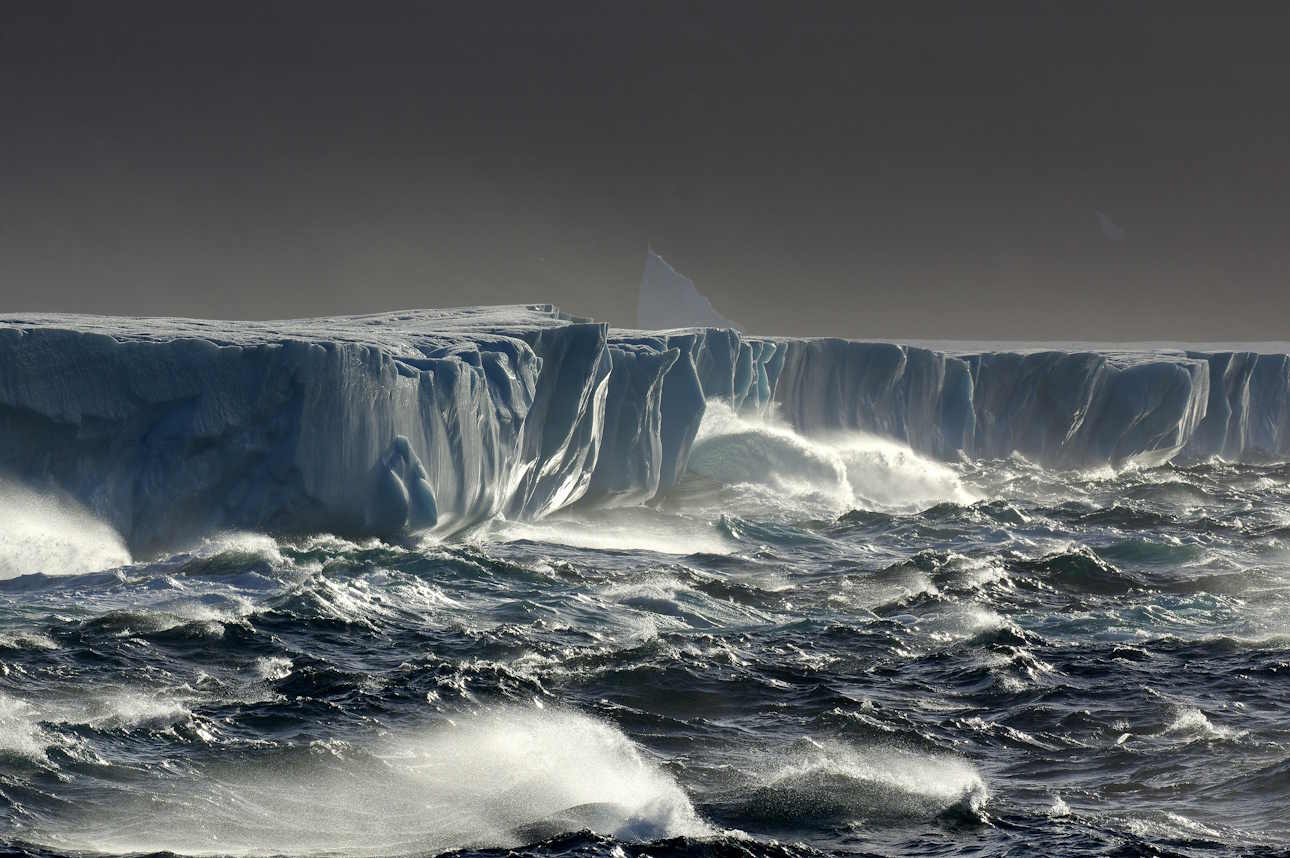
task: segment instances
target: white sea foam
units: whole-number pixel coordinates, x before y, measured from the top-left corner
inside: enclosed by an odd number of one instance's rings
[[[293,665],[293,661],[287,657],[258,657],[253,664],[253,672],[260,679],[267,682],[277,681],[290,675]]]
[[[203,623],[215,623],[238,622],[254,612],[255,606],[251,600],[239,594],[209,594],[197,596],[184,596],[159,602],[152,606],[152,610],[171,615],[181,620]]]
[[[45,759],[45,749],[48,743],[38,724],[38,715],[34,707],[22,700],[0,693],[0,756],[14,755],[38,761]]]
[[[369,854],[437,852],[464,846],[514,846],[584,827],[627,840],[713,833],[697,814],[683,790],[615,727],[571,711],[534,708],[493,709],[420,733],[407,734],[359,748],[336,742],[319,745],[302,758],[170,782],[145,801],[116,807],[79,827],[69,826],[56,837],[63,847],[117,852],[172,851],[183,854],[296,854],[340,850]]]
[[[978,814],[990,796],[985,782],[973,766],[961,758],[923,754],[897,748],[854,746],[836,741],[818,741],[806,739],[773,764],[762,783],[761,790],[780,797],[787,807],[829,807],[854,819],[878,817],[930,817],[954,810]]]
[[[82,723],[100,729],[143,727],[159,728],[184,721],[191,717],[191,712],[182,702],[140,689],[123,689],[91,697],[86,701],[46,715],[46,719],[53,722],[70,723]]]
[[[860,433],[838,434],[828,438],[806,437],[773,419],[740,415],[721,402],[709,402],[689,459],[689,470],[723,484],[767,486],[786,500],[829,508],[834,511],[856,508],[887,510],[915,510],[941,502],[970,503],[977,499],[949,466],[926,458],[897,442]]]
[[[647,551],[664,554],[685,555],[696,553],[729,554],[735,549],[733,543],[709,522],[691,519],[681,515],[668,515],[651,509],[630,507],[601,510],[577,510],[561,512],[540,521],[528,522],[495,521],[486,531],[487,538],[505,542],[524,540],[598,550],[623,551]]]
[[[763,619],[763,615],[752,609],[741,606],[731,601],[711,597],[672,576],[659,573],[633,577],[629,580],[615,581],[603,589],[601,595],[605,600],[652,616],[657,626],[671,625],[681,627],[723,627],[751,620]]]
[[[82,725],[100,729],[115,729],[141,727],[160,728],[191,718],[191,712],[181,700],[147,689],[122,687],[118,688],[87,688],[74,696],[28,702],[0,694],[0,751],[7,750],[35,758],[43,757],[45,747],[58,741],[58,735],[41,730],[41,725]]]
[[[58,644],[47,635],[36,631],[22,631],[14,633],[0,633],[0,647],[33,650],[54,650],[58,648]]]
[[[0,481],[0,579],[36,572],[51,574],[76,574],[107,569],[129,564],[131,557],[121,537],[110,526],[70,499],[52,494],[42,494],[12,482]]]
[[[949,643],[986,632],[1004,629],[1010,625],[1010,620],[985,605],[973,602],[951,602],[941,610],[921,622],[930,632],[931,638],[939,643]]]
[[[1206,714],[1197,707],[1185,706],[1179,709],[1174,720],[1164,730],[1166,735],[1202,740],[1223,740],[1237,738],[1244,735],[1244,731],[1228,727],[1213,724]]]
[[[907,566],[875,572],[859,573],[839,578],[836,585],[837,589],[829,598],[834,604],[855,606],[865,609],[873,609],[924,594],[937,594],[938,589],[928,576],[919,570]]]
[[[460,603],[448,596],[437,586],[415,576],[399,572],[379,569],[368,575],[355,578],[333,577],[321,571],[312,573],[298,582],[284,597],[294,604],[293,610],[303,611],[316,617],[374,627],[402,616],[413,616],[422,622],[428,622],[446,609],[460,609]]]
[[[113,723],[125,726],[159,726],[182,722],[191,717],[191,713],[187,706],[178,700],[168,699],[145,693],[129,693],[105,699],[108,723]]]
[[[227,553],[246,554],[256,556],[275,564],[283,564],[283,559],[277,541],[272,537],[266,534],[247,531],[227,531],[208,536],[190,550],[194,554],[201,557],[212,557]]]
[[[1122,823],[1128,830],[1140,837],[1156,839],[1188,839],[1201,837],[1213,840],[1222,840],[1222,832],[1179,813],[1164,811],[1142,816],[1125,818]]]

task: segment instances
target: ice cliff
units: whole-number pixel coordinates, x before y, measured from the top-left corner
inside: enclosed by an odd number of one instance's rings
[[[276,322],[237,322],[46,315],[0,317],[0,476],[76,499],[117,528],[135,553],[149,552],[223,528],[391,536],[419,530],[450,532],[496,515],[533,519],[570,504],[640,504],[660,496],[681,478],[708,399],[721,399],[742,412],[774,413],[806,434],[860,431],[888,437],[939,458],[1022,456],[1053,467],[1121,466],[1213,457],[1237,460],[1290,459],[1290,348],[1273,345],[1257,349],[926,347],[842,340],[752,337],[718,326],[660,332],[620,331],[563,314],[549,305],[529,305]]]

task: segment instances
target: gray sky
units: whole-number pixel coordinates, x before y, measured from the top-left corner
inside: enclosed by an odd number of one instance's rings
[[[755,332],[922,338],[1269,339],[1290,337],[1290,60],[1284,46],[1290,5],[1209,4],[1205,15],[1177,3],[396,3],[69,3],[15,0],[0,11],[0,311],[43,310],[261,318],[477,303],[552,301],[574,312],[631,325],[647,243],[697,283],[720,312]]]

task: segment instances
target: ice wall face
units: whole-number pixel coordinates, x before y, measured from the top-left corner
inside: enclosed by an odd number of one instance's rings
[[[749,337],[727,328],[622,332],[535,305],[262,323],[54,316],[0,319],[0,475],[69,495],[115,526],[137,555],[224,529],[396,536],[419,530],[450,532],[491,517],[538,518],[571,504],[635,504],[653,501],[682,478],[707,401],[719,400],[744,413],[774,413],[806,434],[861,431],[897,440],[942,459],[1020,455],[1053,467],[1119,466],[1211,457],[1257,460],[1290,458],[1290,351],[936,349],[842,340]]]
[[[541,363],[541,371],[532,384],[533,394],[523,423],[514,483],[506,489],[506,513],[515,518],[537,518],[576,501],[587,491],[600,451],[613,358],[606,342],[606,326],[581,323],[521,333]]]
[[[1290,358],[1284,353],[1185,352],[1173,349],[947,350],[837,339],[781,339],[746,337],[728,329],[706,329],[635,337],[635,342],[683,343],[694,364],[697,381],[707,399],[722,399],[741,411],[774,412],[807,435],[859,431],[903,441],[917,451],[940,458],[1002,458],[1016,453],[1050,467],[1144,466],[1216,456],[1232,459],[1290,459]],[[664,401],[671,385],[693,385],[690,375],[665,378]],[[677,449],[689,449],[684,437]]]
[[[834,339],[788,341],[785,345],[783,366],[772,389],[782,416],[800,430],[811,435],[854,429],[903,441],[918,451],[946,458],[973,447],[974,429],[971,379],[966,361],[928,350],[883,343],[865,343]]]
[[[852,429],[902,440],[917,451],[943,458],[1002,458],[1016,453],[1050,467],[1142,466],[1217,456],[1233,460],[1290,458],[1287,355],[1180,352],[1172,350],[1096,352],[1081,350],[947,352],[881,343],[861,343],[838,340],[796,340],[786,342],[786,364],[773,393],[782,415],[801,431],[816,433]]]
[[[223,528],[391,535],[421,528],[455,529],[504,511],[520,517],[537,517],[578,498],[588,487],[599,446],[610,366],[604,325],[571,322],[550,307],[517,307],[496,311],[429,312],[281,323],[236,323],[51,317],[0,322],[0,469],[32,486],[69,493],[118,528],[135,552],[146,552]]]
[[[1208,392],[1208,373],[1203,363],[1191,360],[1048,351],[1026,354],[986,354],[967,357],[973,369],[973,410],[977,418],[976,442],[963,449],[975,457],[1003,457],[1015,452],[1050,466],[1067,467],[1164,463],[1179,453],[1204,415]]]
[[[1217,456],[1230,460],[1281,460],[1290,455],[1290,357],[1284,354],[1260,354],[1252,352],[1222,352],[1210,353],[1188,352],[1189,356],[1205,362],[1209,367],[1210,389],[1207,411],[1196,432],[1184,449],[1184,455],[1196,458]]]
[[[664,380],[681,354],[677,348],[660,349],[616,343],[611,349],[612,367],[600,452],[585,499],[589,502],[604,505],[623,505],[640,504],[651,500],[659,491],[663,470],[663,410],[662,393]]]

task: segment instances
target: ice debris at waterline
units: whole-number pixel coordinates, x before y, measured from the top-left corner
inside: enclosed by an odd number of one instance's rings
[[[1203,460],[1260,461],[1290,458],[1290,346],[1229,350],[964,347],[937,349],[878,342],[762,337],[714,327],[656,332],[615,330],[544,305],[414,311],[280,322],[234,322],[51,315],[0,318],[0,473],[35,490],[63,497],[110,524],[133,554],[153,552],[228,529],[395,538],[413,532],[447,534],[495,517],[531,522],[573,504],[608,507],[657,501],[685,473],[707,402],[718,401],[740,415],[770,418],[811,439],[854,433],[905,445],[914,453],[940,460],[1005,458],[1014,454],[1050,467],[1146,466]],[[868,488],[848,479],[844,490],[865,498]]]

